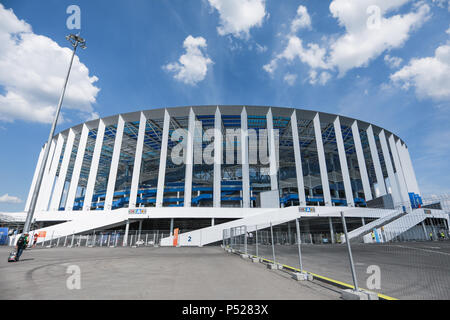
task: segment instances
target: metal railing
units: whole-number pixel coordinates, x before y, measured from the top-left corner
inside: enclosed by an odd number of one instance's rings
[[[381,216],[377,212],[364,218],[353,216],[342,211],[342,216],[326,217],[303,217],[283,223],[275,221],[260,225],[245,225],[224,230],[222,245],[236,253],[259,259],[260,261],[291,272],[302,273],[343,288],[375,293],[382,299],[450,299],[450,237],[447,219],[425,218],[423,214],[409,213],[395,220],[371,230],[362,236],[349,239],[348,233]]]
[[[45,238],[38,238],[37,244],[34,244],[34,232],[30,231],[30,239],[28,247],[33,248],[73,247],[140,247],[159,246],[162,239],[170,235],[170,230],[152,230],[130,231],[125,238],[125,231],[117,231],[97,230],[95,231],[77,234],[71,234],[62,236],[54,233],[46,234]],[[19,238],[16,234],[9,237],[9,245],[13,246]]]

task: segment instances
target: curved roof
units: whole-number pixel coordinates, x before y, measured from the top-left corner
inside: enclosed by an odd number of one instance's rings
[[[171,107],[143,110],[113,115],[101,118],[107,125],[115,123],[119,115],[123,117],[125,121],[139,121],[140,113],[143,112],[147,117],[154,118],[164,118],[164,110],[167,110],[171,116],[187,116],[191,107],[196,115],[213,115],[218,107],[222,115],[232,115],[241,114],[242,108],[246,107],[247,115],[265,115],[271,107],[273,116],[281,116],[290,117],[295,109],[297,113],[297,118],[300,119],[312,120],[318,112],[321,120],[321,121],[332,122],[339,115],[341,124],[349,126],[356,120],[360,129],[367,129],[371,124],[375,135],[384,130],[389,134],[393,134],[396,140],[400,139],[406,146],[406,143],[394,133],[386,129],[370,123],[357,119],[341,115],[318,111],[303,109],[285,107],[267,106],[235,105],[202,105],[198,106],[187,106]],[[70,129],[80,130],[84,123],[91,129],[97,127],[100,119],[95,119],[74,126],[61,131],[62,134],[67,134]]]

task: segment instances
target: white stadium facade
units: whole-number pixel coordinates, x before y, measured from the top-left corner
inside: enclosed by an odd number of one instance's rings
[[[172,245],[173,228],[180,228],[178,243],[183,246],[212,244],[222,241],[223,230],[242,225],[278,224],[300,217],[306,219],[310,216],[337,220],[342,210],[354,223],[349,231],[370,232],[371,228],[379,226],[408,229],[421,226],[425,229],[427,218],[439,219],[448,230],[448,212],[422,205],[419,188],[406,143],[392,132],[372,124],[343,116],[301,109],[260,106],[217,106],[213,105],[154,109],[116,115],[86,122],[61,132],[53,137],[33,221],[34,231],[46,231],[47,235],[56,234],[60,237],[75,234],[85,234],[94,230],[121,229],[128,233],[131,225],[147,230],[166,229],[171,234],[161,240],[161,245]],[[23,221],[29,207],[43,155],[41,150],[24,212],[2,214]],[[406,225],[400,221],[406,215],[413,213],[419,218]],[[365,222],[376,223],[365,228]]]

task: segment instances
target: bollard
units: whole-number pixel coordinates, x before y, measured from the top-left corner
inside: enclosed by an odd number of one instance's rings
[[[97,245],[96,244],[96,235],[94,232],[93,242],[93,246]]]
[[[81,246],[81,242],[82,236],[80,233],[78,244],[78,248],[79,247]]]
[[[107,243],[107,247],[110,247],[110,234],[108,234]]]
[[[146,233],[145,242],[145,246],[147,246],[148,242],[148,233]]]
[[[60,237],[58,237],[57,240],[56,247],[60,246],[59,245]]]
[[[116,234],[115,237],[115,242],[114,247],[117,247],[118,240],[119,236],[119,234]]]
[[[90,235],[88,233],[86,241],[86,247],[88,247],[89,239]]]
[[[67,241],[67,234],[65,237],[64,245],[62,246],[66,247]]]

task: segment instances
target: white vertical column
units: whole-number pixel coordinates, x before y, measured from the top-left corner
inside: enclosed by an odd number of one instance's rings
[[[408,164],[403,154],[402,146],[402,142],[399,138],[396,143],[397,150],[401,167],[402,169],[403,174],[407,190],[408,193],[416,191],[415,190],[414,183],[411,178],[411,174],[409,170]]]
[[[190,108],[189,116],[188,133],[186,150],[185,165],[186,169],[185,174],[185,180],[184,203],[184,207],[191,207],[192,195],[192,186],[193,164],[193,154],[194,144],[195,122],[195,115],[192,108]]]
[[[28,212],[32,196],[36,185],[37,177],[39,173],[40,168],[42,163],[43,156],[46,144],[44,144],[44,145],[41,149],[41,151],[39,155],[37,163],[33,177],[31,185],[27,199],[24,210],[26,212]]]
[[[321,179],[325,205],[328,206],[332,206],[328,176],[325,156],[323,142],[320,122],[319,113],[317,113],[313,120],[317,149],[320,169]]]
[[[358,125],[356,119],[351,126],[354,143],[357,157],[360,174],[361,179],[365,196],[365,201],[369,201],[373,199],[372,195],[369,181],[368,177],[368,173],[366,165],[363,151],[360,136]]]
[[[86,124],[84,124],[82,130],[79,144],[76,157],[71,181],[67,199],[65,209],[67,211],[73,210],[74,203],[78,186],[79,179],[84,158],[87,142],[89,131],[89,129]]]
[[[58,167],[63,146],[64,142],[64,137],[59,133],[57,140],[56,146],[52,160],[49,172],[48,173],[48,177],[46,180],[44,188],[46,190],[45,195],[42,195],[42,199],[40,199],[39,210],[48,211],[49,203],[55,180],[56,172]]]
[[[223,153],[222,146],[223,148],[222,139],[222,125],[221,114],[218,106],[215,113],[214,130],[214,172],[213,195],[213,207],[221,207],[221,168]]]
[[[395,206],[399,205],[402,201],[401,195],[398,184],[397,183],[397,179],[396,179],[391,160],[384,130],[381,130],[379,136],[383,154],[385,161],[389,179],[390,185],[391,185],[393,201]]]
[[[105,125],[104,121],[100,118],[97,131],[96,140],[89,174],[84,201],[83,210],[87,211],[90,210],[93,196],[100,158],[103,144],[105,129]]]
[[[413,188],[413,192],[420,195],[421,194],[416,177],[413,165],[411,159],[409,151],[405,144],[402,144],[401,149],[403,152],[402,164],[405,163],[409,170],[409,172],[408,176],[410,177],[412,184]]]
[[[45,198],[49,192],[51,191],[47,190],[48,172],[49,172],[55,147],[56,144],[55,139],[52,139],[49,151],[48,159],[45,165],[44,173],[39,191],[35,210],[37,211],[41,211],[42,210],[42,206],[43,198]]]
[[[59,173],[59,176],[56,183],[50,206],[50,210],[57,211],[59,208],[60,203],[63,189],[64,189],[65,181],[72,152],[73,147],[75,138],[75,131],[72,129],[70,129],[68,135],[67,141],[64,154]]]
[[[160,156],[160,161],[158,179],[157,190],[156,203],[156,207],[162,207],[163,205],[164,188],[165,182],[165,175],[167,158],[168,144],[168,139],[170,123],[170,116],[166,108],[165,110],[164,117],[163,131],[161,147]]]
[[[386,190],[384,178],[378,154],[376,143],[374,137],[374,135],[372,125],[369,125],[368,129],[366,130],[368,138],[369,146],[371,153],[372,159],[374,166],[377,180],[377,184],[380,192],[379,196],[383,196],[387,193]]]
[[[138,134],[134,163],[132,179],[131,186],[129,202],[129,208],[136,208],[136,204],[138,188],[141,168],[142,157],[146,126],[146,122],[147,120],[143,112],[141,112],[140,117],[139,129]]]
[[[271,190],[278,190],[278,180],[277,176],[278,172],[277,154],[276,149],[277,148],[275,140],[275,131],[273,125],[273,119],[272,110],[270,107],[266,116],[268,133],[269,135],[268,139],[269,145],[269,164],[270,174],[271,186]]]
[[[56,145],[56,142],[54,138],[53,138],[51,142],[48,158],[48,159],[45,165],[44,173],[41,185],[39,191],[38,197],[36,205],[36,211],[41,211],[43,206],[43,199],[50,195],[51,190],[48,190],[48,187],[49,173]]]
[[[250,189],[249,166],[249,157],[248,138],[249,140],[248,133],[248,119],[246,109],[244,106],[241,113],[241,140],[242,148],[241,146],[242,169],[242,195],[243,199],[242,204],[243,208],[250,208]]]
[[[405,181],[407,188],[408,192],[415,192],[414,189],[414,184],[411,178],[411,174],[408,163],[407,162],[404,155],[404,152],[401,140],[400,139],[396,142],[397,150],[399,155],[399,159],[404,173]]]
[[[410,207],[409,198],[409,197],[405,180],[403,171],[401,165],[399,156],[397,150],[395,140],[393,135],[391,134],[388,139],[395,165],[396,171],[397,183],[398,183],[401,194],[402,199],[403,201],[403,205],[404,205],[408,208]]]
[[[105,198],[104,210],[112,210],[112,205],[115,188],[116,179],[117,175],[117,171],[120,158],[120,154],[122,143],[123,133],[125,121],[121,115],[119,115],[114,146],[111,163],[110,171],[108,181],[107,190]]]
[[[346,196],[347,206],[354,207],[354,200],[352,188],[350,178],[347,161],[345,149],[339,115],[334,122],[334,127],[339,157],[341,170],[344,186]]]
[[[299,203],[300,206],[306,206],[306,200],[304,184],[303,175],[301,154],[299,137],[298,132],[298,124],[296,110],[294,110],[291,116],[291,125],[293,141],[296,169],[297,185],[298,189]]]

